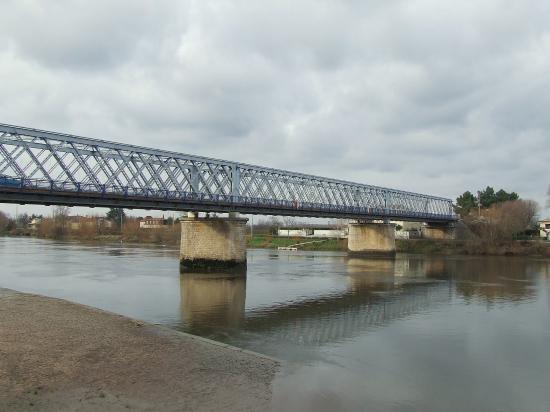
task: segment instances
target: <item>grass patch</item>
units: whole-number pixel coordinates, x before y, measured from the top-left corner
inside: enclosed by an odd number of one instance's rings
[[[280,237],[265,235],[256,235],[247,240],[247,246],[251,248],[261,248],[276,249],[279,247],[287,247],[298,243],[309,242],[316,240],[322,240],[322,242],[311,243],[298,246],[299,250],[316,251],[343,251],[347,250],[347,240],[343,239],[317,239],[298,237]]]

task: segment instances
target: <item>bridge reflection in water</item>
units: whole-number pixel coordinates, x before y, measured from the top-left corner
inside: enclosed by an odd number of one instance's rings
[[[347,287],[343,290],[328,292],[323,295],[279,302],[245,310],[246,290],[246,277],[231,274],[201,275],[181,274],[181,308],[186,331],[223,340],[229,340],[251,334],[262,337],[263,342],[284,342],[288,344],[316,346],[341,342],[398,320],[435,310],[447,304],[455,297],[468,301],[472,299],[487,303],[488,307],[501,301],[511,302],[529,299],[534,296],[528,266],[524,262],[507,259],[439,258],[406,257],[395,259],[376,259],[346,258],[341,263],[347,279]],[[274,254],[270,259],[277,259]]]
[[[275,339],[310,345],[323,345],[329,343],[336,343],[360,335],[369,329],[385,325],[391,322],[423,311],[432,306],[449,301],[448,285],[444,282],[432,281],[419,276],[418,272],[413,272],[414,277],[408,278],[396,271],[397,262],[391,259],[349,259],[347,263],[348,289],[342,292],[296,302],[276,308],[267,308],[253,312],[246,318],[246,329],[252,331],[261,331]]]
[[[448,302],[451,298],[448,282],[436,279],[444,276],[445,266],[437,261],[350,258],[346,261],[348,287],[343,291],[251,309],[245,313],[246,277],[229,274],[225,275],[181,275],[181,299],[182,317],[189,332],[223,339],[223,335],[248,334],[261,334],[264,339],[297,344],[320,345],[339,342],[363,333],[370,328],[382,326],[392,321],[416,314],[437,305]],[[425,274],[436,274],[436,278],[428,278]]]

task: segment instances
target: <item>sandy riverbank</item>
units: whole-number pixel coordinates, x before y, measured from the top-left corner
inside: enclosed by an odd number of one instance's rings
[[[204,411],[268,410],[271,399],[271,382],[278,367],[277,362],[269,358],[114,314],[62,300],[0,289],[0,410],[24,411],[29,410],[56,411],[183,410]]]

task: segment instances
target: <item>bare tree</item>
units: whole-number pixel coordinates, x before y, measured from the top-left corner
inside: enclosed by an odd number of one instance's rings
[[[22,213],[17,216],[16,222],[16,226],[20,228],[26,228],[31,220],[31,217],[26,213]]]
[[[288,216],[284,216],[286,217],[283,217],[284,226],[288,228],[289,227],[291,227],[296,226],[297,222],[295,217]]]
[[[536,218],[538,210],[538,205],[535,201],[529,200],[514,200],[495,204],[489,208],[483,211],[482,219],[470,223],[469,226],[473,233],[485,240],[492,242],[504,240],[509,240],[531,228],[536,224]]]
[[[273,234],[277,234],[278,228],[283,225],[282,224],[279,218],[275,216],[271,216],[270,220],[269,218],[270,233]]]
[[[8,217],[5,213],[0,211],[0,233],[1,233],[7,230],[10,222]]]
[[[65,206],[56,206],[53,211],[54,231],[54,237],[58,238],[63,236],[67,233],[67,229],[70,211],[69,207]]]

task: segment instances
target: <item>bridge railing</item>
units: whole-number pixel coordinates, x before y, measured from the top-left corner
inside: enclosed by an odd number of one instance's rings
[[[310,202],[304,202],[220,194],[196,193],[191,192],[148,189],[142,189],[134,187],[74,182],[70,181],[57,181],[41,179],[15,178],[7,176],[0,176],[0,186],[28,191],[42,191],[61,193],[69,193],[78,195],[108,198],[146,199],[157,201],[181,202],[183,211],[186,203],[210,203],[229,206],[230,208],[241,207],[254,207],[262,210],[275,209],[283,209],[301,211],[341,213],[340,214],[349,215],[397,218],[401,217],[409,219],[416,218],[420,220],[435,219],[440,220],[444,219],[451,220],[457,219],[455,214],[444,215],[432,213],[414,212],[400,209],[336,205]]]

